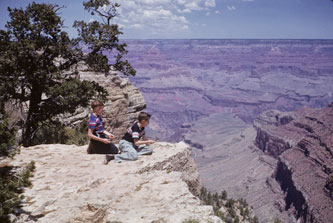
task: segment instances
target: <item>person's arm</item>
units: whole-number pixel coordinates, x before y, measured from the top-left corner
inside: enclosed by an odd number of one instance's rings
[[[152,140],[148,140],[144,135],[142,138],[143,139],[134,139],[134,143],[136,146],[143,145],[149,145],[154,143],[156,141]]]
[[[94,135],[92,129],[90,128],[88,128],[88,137],[91,139],[102,142],[106,144],[108,144],[111,142],[109,141],[111,140],[107,139],[100,138]]]
[[[102,132],[108,137],[111,139],[115,138],[114,137],[114,135],[109,132],[105,130]]]

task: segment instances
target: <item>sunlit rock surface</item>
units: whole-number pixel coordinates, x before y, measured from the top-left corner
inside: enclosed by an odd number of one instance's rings
[[[126,223],[134,223],[161,222],[180,223],[187,219],[198,219],[201,223],[212,222],[220,223],[222,221],[213,215],[213,210],[211,206],[200,205],[199,199],[190,192],[197,193],[201,187],[195,165],[190,155],[190,151],[187,145],[182,142],[177,144],[159,143],[153,145],[154,153],[148,156],[141,156],[138,161],[119,163],[111,162],[107,165],[102,164],[104,156],[100,155],[86,155],[86,146],[79,147],[70,145],[41,145],[22,149],[21,153],[9,164],[20,165],[33,160],[37,163],[31,187],[25,190],[24,194],[25,198],[23,208],[25,212],[16,222],[111,222],[116,221]]]

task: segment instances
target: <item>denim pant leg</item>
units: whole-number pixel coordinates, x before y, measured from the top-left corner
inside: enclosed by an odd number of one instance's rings
[[[139,146],[139,148],[137,150],[138,154],[141,155],[148,155],[152,154],[152,152],[153,150],[151,146]]]
[[[119,148],[122,152],[123,153],[113,156],[115,157],[115,161],[119,163],[119,162],[126,161],[133,161],[138,159],[138,153],[133,146],[133,144],[125,140],[121,140],[119,143]]]

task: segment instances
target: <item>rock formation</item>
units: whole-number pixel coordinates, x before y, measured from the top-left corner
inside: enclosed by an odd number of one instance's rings
[[[103,155],[86,155],[86,146],[79,147],[72,145],[41,145],[25,148],[11,161],[5,160],[1,161],[11,165],[22,165],[34,159],[36,167],[31,187],[26,189],[24,193],[25,197],[23,207],[24,213],[14,221],[18,222],[70,222],[75,223],[100,222],[145,223],[155,222],[180,223],[187,219],[196,219],[203,223],[211,222],[222,223],[220,219],[213,215],[213,210],[211,206],[200,205],[200,200],[192,194],[197,194],[201,186],[198,177],[198,173],[191,157],[189,147],[183,142],[177,144],[159,143],[153,145],[154,153],[149,156],[141,156],[138,161],[132,162],[116,163],[112,161],[107,165],[102,165]]]
[[[332,181],[331,176],[333,172],[333,110],[329,105],[327,108],[319,109],[303,108],[295,112],[292,116],[274,111],[270,111],[263,113],[255,123],[258,133],[256,139],[256,143],[263,152],[272,156],[279,160],[273,177],[278,181],[284,193],[285,199],[285,210],[293,214],[303,222],[320,222],[324,223],[332,221],[333,217],[333,199],[328,184]],[[274,119],[275,122],[266,121]],[[289,121],[281,121],[285,119]]]
[[[185,141],[194,146],[192,150],[193,157],[198,167],[201,181],[204,187],[213,192],[221,193],[224,189],[229,196],[235,199],[243,198],[252,206],[255,214],[261,223],[270,223],[277,219],[283,222],[289,222],[290,217],[284,210],[284,200],[283,193],[278,183],[271,177],[274,173],[277,164],[277,160],[266,154],[256,147],[254,143],[257,133],[254,127],[244,122],[231,114],[214,114],[200,120],[191,126],[191,131],[185,134]]]
[[[128,127],[132,125],[137,119],[139,112],[146,108],[146,103],[140,91],[125,78],[120,77],[116,72],[111,72],[107,74],[90,71],[87,66],[80,64],[79,67],[79,75],[80,79],[85,80],[94,81],[105,88],[109,94],[108,99],[103,112],[103,123],[107,130],[115,135],[115,141],[118,141],[123,135]],[[71,125],[75,125],[85,118],[87,118],[92,109],[89,108],[82,108],[77,110],[76,114],[64,117],[65,124]]]

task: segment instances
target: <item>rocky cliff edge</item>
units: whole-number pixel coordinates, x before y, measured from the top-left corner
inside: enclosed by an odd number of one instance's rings
[[[107,165],[102,164],[104,155],[87,155],[86,150],[87,146],[61,145],[40,145],[22,149],[21,153],[16,156],[14,160],[1,160],[2,164],[7,164],[20,166],[33,160],[36,164],[36,169],[32,178],[32,186],[24,191],[24,196],[23,213],[20,218],[14,220],[18,222],[68,222],[72,223],[87,222],[158,223],[168,222],[173,223],[180,223],[187,219],[197,219],[203,222],[219,223],[223,221],[214,216],[212,207],[201,205],[197,196],[201,187],[197,170],[190,153],[189,147],[185,143],[181,142],[176,144],[162,143],[153,144],[154,151],[152,155],[139,157],[139,160],[132,162],[116,163],[112,161]]]

